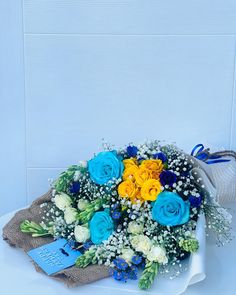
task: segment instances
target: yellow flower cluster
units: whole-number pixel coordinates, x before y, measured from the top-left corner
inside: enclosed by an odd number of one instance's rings
[[[135,158],[131,158],[123,161],[125,168],[122,176],[123,180],[118,187],[118,192],[121,197],[130,199],[133,204],[138,200],[142,201],[155,201],[158,195],[161,191],[161,185],[159,180],[159,176],[164,167],[164,166],[161,160],[152,159],[148,160],[143,160],[140,166]]]

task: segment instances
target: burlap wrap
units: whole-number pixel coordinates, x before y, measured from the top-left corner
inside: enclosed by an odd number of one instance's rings
[[[37,222],[41,222],[42,211],[41,204],[46,202],[50,202],[52,196],[50,191],[45,194],[34,201],[30,207],[26,209],[18,211],[12,219],[7,223],[3,229],[3,239],[7,241],[8,244],[15,247],[22,248],[26,252],[31,249],[35,248],[53,241],[53,238],[46,237],[38,238],[34,238],[27,234],[22,233],[19,229],[20,223],[26,219],[31,220]],[[93,265],[94,266],[89,266],[83,269],[78,268],[74,266],[56,273],[52,277],[65,283],[71,287],[73,286],[85,284],[108,277],[109,275],[108,268],[103,266]],[[44,271],[35,264],[34,264],[37,271],[42,272]]]

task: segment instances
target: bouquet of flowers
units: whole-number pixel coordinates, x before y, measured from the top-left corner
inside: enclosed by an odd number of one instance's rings
[[[109,267],[111,276],[116,280],[123,282],[138,279],[139,288],[145,290],[150,288],[158,272],[165,273],[172,269],[181,268],[181,262],[200,247],[195,235],[196,224],[200,215],[205,214],[209,227],[215,232],[218,242],[223,243],[231,239],[230,228],[230,222],[226,217],[225,210],[212,198],[211,193],[205,189],[201,176],[197,172],[197,167],[201,166],[200,161],[196,159],[215,161],[228,161],[216,156],[208,156],[203,159],[204,153],[200,152],[194,157],[186,154],[173,145],[163,145],[158,141],[153,141],[135,146],[131,144],[122,149],[114,150],[107,144],[103,150],[88,161],[84,161],[70,167],[64,172],[51,184],[53,196],[51,203],[41,204],[45,214],[39,224],[30,219],[22,222],[20,228],[23,233],[30,234],[34,237],[53,236],[55,240],[62,238],[67,240],[72,248],[81,251],[82,255],[77,258],[75,265],[79,268],[84,268],[91,264],[97,264]]]

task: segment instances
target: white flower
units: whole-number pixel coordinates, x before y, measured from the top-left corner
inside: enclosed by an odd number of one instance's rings
[[[139,234],[143,232],[143,225],[138,223],[135,221],[131,221],[128,225],[128,232],[134,234]]]
[[[74,176],[75,177],[73,177],[75,182],[78,181],[81,176],[81,172],[79,171],[75,171]]]
[[[139,252],[141,252],[146,255],[150,251],[152,244],[151,240],[146,236],[144,235],[138,235],[131,238],[131,244],[134,249]]]
[[[154,261],[159,263],[162,264],[166,264],[168,262],[168,258],[167,258],[165,249],[159,246],[153,246],[147,255],[147,259],[150,261]]]
[[[76,209],[71,207],[67,207],[64,212],[64,218],[66,223],[69,224],[74,223],[72,222],[76,221],[77,214],[77,210]]]
[[[132,249],[128,248],[123,248],[122,251],[122,255],[119,256],[127,261],[125,262],[129,262],[127,263],[131,262],[132,258],[134,255],[134,251]]]
[[[84,168],[87,168],[87,161],[79,161],[79,165]]]
[[[88,228],[84,226],[77,225],[74,230],[74,232],[75,238],[77,242],[82,243],[86,242],[90,237],[90,232]]]
[[[66,194],[64,193],[59,193],[61,194],[57,194],[54,199],[56,207],[57,207],[61,210],[64,211],[68,206],[69,208],[72,202],[71,198]]]
[[[84,211],[87,207],[89,204],[88,200],[80,199],[78,202],[77,206],[80,211]]]

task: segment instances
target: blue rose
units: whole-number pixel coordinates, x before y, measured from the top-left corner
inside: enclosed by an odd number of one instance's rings
[[[162,152],[158,152],[160,153],[157,153],[153,155],[154,159],[158,159],[162,161],[163,163],[167,162],[167,158],[165,154]]]
[[[167,185],[172,186],[176,182],[177,178],[176,174],[170,171],[166,170],[165,170],[161,172],[160,177],[160,181],[162,185],[163,186]]]
[[[80,182],[73,182],[71,185],[69,190],[71,194],[77,194],[80,190]]]
[[[88,162],[88,170],[90,174],[91,179],[97,184],[102,185],[115,178],[115,179],[120,178],[123,172],[124,167],[123,163],[119,157],[118,156],[116,151],[109,151],[105,152],[101,152],[96,156]]]
[[[137,156],[138,148],[135,146],[128,146],[127,149],[127,153],[129,157],[136,157]]]
[[[202,202],[202,197],[200,196],[198,197],[190,195],[188,199],[192,208],[193,207],[199,208]]]
[[[94,244],[99,244],[103,242],[101,241],[107,240],[112,233],[114,229],[114,224],[112,219],[109,214],[105,211],[100,211],[102,212],[96,212],[92,218],[89,225],[90,230],[91,240]]]
[[[152,215],[153,219],[159,223],[159,224],[167,226],[172,226],[181,225],[187,222],[188,222],[190,215],[190,205],[188,201],[184,201],[177,193],[169,192],[170,191],[165,191],[161,193],[158,196],[157,200],[156,200],[152,209]]]

